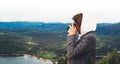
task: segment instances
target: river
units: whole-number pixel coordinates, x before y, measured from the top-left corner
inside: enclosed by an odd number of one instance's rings
[[[35,58],[31,58],[22,56],[18,57],[1,57],[0,55],[0,64],[52,64],[52,62],[49,62],[41,61]]]

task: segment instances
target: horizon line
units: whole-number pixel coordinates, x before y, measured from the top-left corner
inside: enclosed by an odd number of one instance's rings
[[[72,23],[67,21],[66,22],[60,21],[48,21],[50,22],[43,21],[25,21],[21,20],[23,21],[19,20],[18,21],[16,20],[14,21],[0,21],[1,22],[35,22],[48,23]],[[96,22],[97,24],[102,23],[109,23],[113,24],[116,23],[120,23],[120,22]]]

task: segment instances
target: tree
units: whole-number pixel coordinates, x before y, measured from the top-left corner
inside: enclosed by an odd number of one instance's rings
[[[103,57],[101,61],[97,63],[100,64],[120,64],[120,55],[118,54],[116,49],[112,49],[114,50],[110,53],[109,51],[107,54],[107,56]]]
[[[67,64],[67,56],[61,56],[58,60],[58,64]]]

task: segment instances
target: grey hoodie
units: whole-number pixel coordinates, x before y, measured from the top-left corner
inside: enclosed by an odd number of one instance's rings
[[[76,42],[76,35],[68,35],[67,38],[67,45],[68,43],[67,48],[67,54],[69,61],[70,64],[95,64],[95,60],[96,48],[96,39],[95,32],[94,32],[96,28],[96,22],[92,19],[95,19],[93,17],[88,15],[89,14],[83,13],[83,18],[81,28],[81,34],[78,34],[79,36],[78,40]]]

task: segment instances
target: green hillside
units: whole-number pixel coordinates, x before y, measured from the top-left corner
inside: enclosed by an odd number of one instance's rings
[[[27,54],[36,55],[40,57],[49,58],[53,59],[54,58],[58,58],[58,57],[66,54],[66,45],[65,47],[66,41],[66,37],[67,33],[66,29],[69,24],[70,23],[65,24],[59,23],[43,23],[37,22],[39,23],[30,22],[26,22],[20,23],[22,22],[17,22],[9,23],[3,22],[1,23],[0,24],[0,54]],[[115,49],[120,50],[120,36],[119,38],[120,32],[119,33],[120,29],[119,30],[120,24],[118,23],[119,24],[115,23],[117,24],[99,24],[99,26],[97,26],[97,31],[96,29],[97,37],[97,48],[96,46],[97,51],[97,55],[104,55],[108,52],[112,51],[113,48],[117,48]]]
[[[65,46],[66,34],[67,33],[59,32],[52,32],[44,30],[33,29],[29,29],[24,31],[23,30],[18,32],[19,31],[14,31],[14,32],[12,31],[0,29],[3,31],[0,31],[0,54],[14,54],[12,53],[21,54],[28,54],[41,56],[43,55],[38,55],[44,52],[42,51],[47,51],[49,54],[50,52],[56,55],[57,56],[53,58],[56,58],[58,56],[60,56],[66,53],[66,50],[64,44]]]

